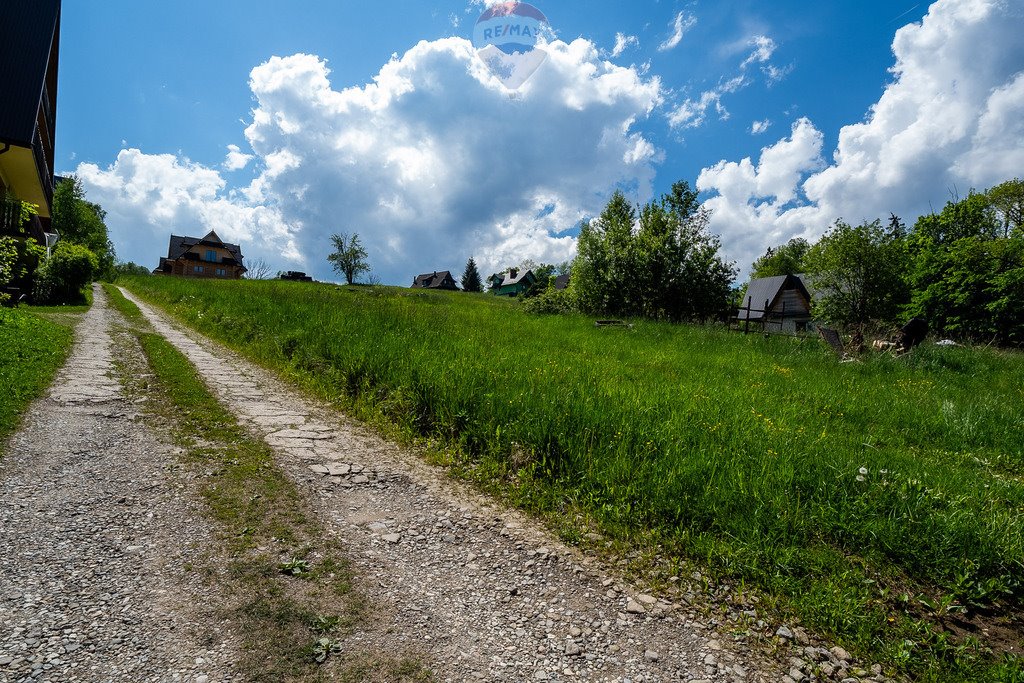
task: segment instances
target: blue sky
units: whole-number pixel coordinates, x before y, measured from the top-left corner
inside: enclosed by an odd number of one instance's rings
[[[56,169],[81,175],[90,198],[105,207],[120,257],[154,266],[172,232],[191,235],[212,228],[278,269],[302,269],[330,279],[325,258],[330,232],[358,231],[368,246],[375,275],[386,283],[405,284],[415,273],[447,268],[459,272],[470,254],[492,270],[526,259],[552,261],[572,258],[574,227],[619,186],[641,201],[683,179],[700,183],[728,258],[744,269],[765,248],[794,236],[816,237],[840,216],[853,221],[900,213],[909,220],[948,199],[950,188],[985,187],[1022,172],[1024,52],[1017,37],[1024,23],[1019,3],[1001,0],[807,2],[536,2],[557,34],[549,58],[520,91],[511,95],[479,68],[468,42],[481,2],[284,3],[257,0],[159,3],[64,0]]]

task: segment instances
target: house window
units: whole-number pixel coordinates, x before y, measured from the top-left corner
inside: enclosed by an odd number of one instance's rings
[[[217,262],[217,256],[216,251],[212,250],[206,250],[205,256],[205,260],[209,262]]]
[[[221,268],[217,268],[215,272],[216,272],[216,275],[221,276],[225,276],[226,274],[226,269]]]
[[[194,273],[203,273],[204,271],[204,267],[202,266],[194,266]]]

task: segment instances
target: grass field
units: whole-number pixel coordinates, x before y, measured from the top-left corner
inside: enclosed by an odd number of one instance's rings
[[[0,310],[0,448],[18,424],[21,416],[30,402],[44,391],[69,354],[73,340],[73,329],[68,325],[59,324],[20,309]]]
[[[858,654],[882,661],[889,669],[926,681],[1021,680],[1021,606],[1024,595],[1024,356],[993,351],[924,346],[905,358],[878,357],[843,365],[818,341],[744,336],[718,329],[637,322],[633,329],[596,329],[588,318],[527,316],[515,304],[485,296],[273,282],[220,282],[143,277],[124,284],[215,338],[371,420],[385,421],[405,434],[444,442],[457,470],[524,507],[564,522],[564,535],[572,541],[591,523],[611,538],[656,544],[672,572],[696,566],[716,580],[756,588],[764,608],[780,618],[793,617]]]

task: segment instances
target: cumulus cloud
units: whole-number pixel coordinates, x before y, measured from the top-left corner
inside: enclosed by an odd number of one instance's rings
[[[544,45],[549,57],[521,89],[512,94],[486,69],[467,40],[449,38],[420,44],[388,62],[367,85],[336,89],[326,63],[312,54],[273,58],[251,70],[250,85],[257,104],[245,133],[258,174],[248,186],[230,189],[217,171],[171,156],[124,150],[110,167],[78,166],[89,196],[107,207],[118,250],[129,259],[142,250],[154,261],[170,232],[193,234],[214,227],[223,237],[241,240],[247,257],[262,256],[277,266],[300,266],[323,277],[330,275],[325,260],[331,232],[358,232],[367,248],[374,272],[386,282],[403,284],[419,271],[460,268],[471,254],[486,271],[527,259],[556,261],[571,257],[576,244],[570,230],[583,218],[598,212],[612,189],[622,185],[648,198],[660,152],[633,127],[661,103],[661,82],[602,60],[596,47],[586,39]]]
[[[213,228],[225,240],[255,245],[262,254],[271,254],[299,263],[302,259],[295,237],[296,229],[274,206],[246,201],[239,193],[226,191],[226,182],[217,170],[168,154],[145,154],[137,149],[125,149],[120,152],[114,162],[104,169],[93,163],[82,163],[76,169],[90,200],[101,204],[107,212],[106,220],[120,257],[155,267],[160,256],[165,255],[169,234],[200,235]]]
[[[244,169],[253,157],[252,155],[242,153],[240,149],[237,145],[232,144],[227,146],[228,153],[224,162],[222,165],[225,170],[232,171]]]
[[[616,34],[616,39],[615,44],[612,50],[609,54],[611,58],[616,58],[622,55],[626,49],[632,46],[635,47],[639,46],[639,40],[636,36],[630,35],[626,35],[620,32]]]
[[[951,187],[983,189],[1020,173],[1024,160],[1024,45],[1018,38],[1024,8],[1003,0],[938,0],[921,21],[899,28],[893,41],[893,79],[863,121],[842,127],[830,164],[822,165],[821,134],[807,118],[795,122],[791,136],[763,150],[756,168],[750,158],[735,162],[723,161],[701,172],[697,186],[715,195],[707,202],[715,211],[713,227],[722,232],[732,256],[745,267],[766,248],[797,236],[816,239],[839,217],[855,222],[886,216],[891,211],[911,220],[944,202]]]
[[[765,119],[760,121],[754,121],[751,126],[751,130],[750,131],[751,135],[758,135],[766,132],[771,125],[771,121],[769,119]]]
[[[681,11],[676,16],[671,24],[673,32],[664,42],[659,45],[657,49],[663,52],[671,50],[678,46],[681,42],[686,32],[697,23],[697,18],[694,16]]]

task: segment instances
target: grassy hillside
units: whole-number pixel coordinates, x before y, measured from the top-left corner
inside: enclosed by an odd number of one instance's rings
[[[127,282],[131,289],[242,352],[371,419],[384,417],[409,434],[440,439],[459,454],[462,469],[523,506],[571,520],[578,511],[612,537],[656,539],[669,563],[693,562],[718,579],[755,585],[780,614],[791,613],[852,649],[926,680],[1020,680],[1021,664],[1006,651],[1020,646],[1024,566],[1024,356],[928,345],[901,359],[879,356],[862,363],[841,364],[817,341],[737,335],[723,330],[638,322],[633,329],[596,329],[588,318],[526,316],[515,304],[481,295],[272,282],[219,282],[145,278]],[[1006,636],[998,643],[978,629],[974,640],[961,637],[973,628],[989,628]],[[567,522],[567,536],[580,531]]]

